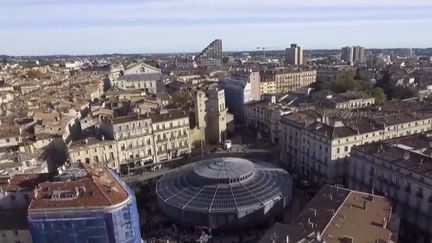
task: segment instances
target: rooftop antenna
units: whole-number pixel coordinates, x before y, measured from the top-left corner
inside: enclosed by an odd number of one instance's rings
[[[265,60],[266,56],[266,50],[269,48],[265,47],[257,47],[257,50],[262,50],[263,52],[263,57]]]

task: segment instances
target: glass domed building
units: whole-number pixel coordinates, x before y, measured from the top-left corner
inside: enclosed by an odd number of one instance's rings
[[[162,211],[178,223],[189,226],[207,227],[212,229],[221,228],[245,227],[257,224],[265,220],[270,216],[281,212],[291,200],[292,178],[287,172],[268,163],[259,162],[255,163],[249,160],[230,157],[205,160],[183,166],[159,179],[156,186],[156,191],[158,198],[158,204]]]

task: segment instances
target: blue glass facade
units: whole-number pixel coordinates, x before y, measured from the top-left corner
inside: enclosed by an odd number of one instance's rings
[[[104,208],[82,208],[58,210],[51,210],[47,209],[46,212],[29,212],[28,217],[29,227],[32,237],[34,243],[141,243],[139,219],[135,197],[133,191],[120,179],[114,175],[118,181],[124,185],[130,196],[130,201],[118,207]]]

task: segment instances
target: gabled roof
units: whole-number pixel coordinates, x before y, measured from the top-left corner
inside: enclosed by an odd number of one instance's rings
[[[141,74],[126,74],[122,76],[119,77],[119,80],[122,81],[154,81],[161,80],[163,76],[163,74],[161,73],[143,73]]]

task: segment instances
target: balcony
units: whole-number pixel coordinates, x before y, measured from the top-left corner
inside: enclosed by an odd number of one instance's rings
[[[188,124],[183,124],[185,125],[170,126],[172,127],[168,126],[164,127],[165,128],[159,127],[159,129],[155,128],[152,130],[156,132],[162,131],[166,131],[169,130],[182,128],[187,127],[190,125]]]
[[[187,132],[186,134],[177,135],[177,139],[185,138],[189,137],[188,136]]]
[[[144,145],[133,146],[123,147],[120,149],[123,151],[127,151],[141,149],[148,147],[151,147],[151,145],[144,144]]]
[[[166,138],[159,138],[161,139],[157,139],[156,142],[157,143],[164,143],[168,142],[168,139]]]

